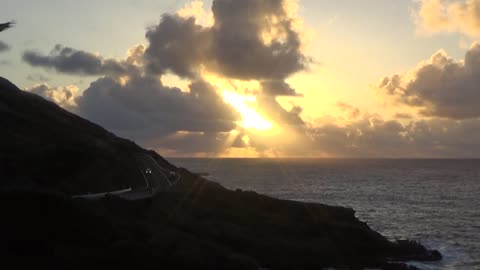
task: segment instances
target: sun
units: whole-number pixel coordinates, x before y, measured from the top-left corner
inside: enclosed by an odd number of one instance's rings
[[[266,119],[257,112],[250,104],[254,103],[257,99],[253,96],[242,96],[235,92],[231,91],[224,91],[223,94],[224,101],[229,104],[233,107],[240,113],[242,117],[241,126],[247,129],[252,129],[260,131],[267,131],[273,129],[273,124]]]

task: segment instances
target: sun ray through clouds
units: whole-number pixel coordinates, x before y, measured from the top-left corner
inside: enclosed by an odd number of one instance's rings
[[[247,129],[251,129],[259,131],[266,131],[271,130],[274,126],[270,121],[266,119],[255,110],[250,104],[256,102],[256,97],[252,96],[243,96],[238,94],[234,92],[225,90],[223,94],[224,101],[229,104],[233,107],[241,114],[242,118],[240,124],[243,128]]]

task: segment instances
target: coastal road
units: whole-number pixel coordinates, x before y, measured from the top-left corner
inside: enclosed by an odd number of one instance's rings
[[[146,154],[140,154],[135,156],[139,170],[139,172],[145,182],[145,187],[120,195],[120,197],[131,200],[135,200],[148,198],[153,196],[158,193],[167,191],[175,184],[181,179],[181,176],[176,172],[163,167],[156,162],[150,155]]]
[[[178,181],[180,177],[178,173],[170,170],[158,164],[150,155],[146,154],[140,154],[135,157],[139,168],[147,182],[146,186],[155,190],[164,191],[168,190]],[[148,170],[151,173],[147,173]]]
[[[129,200],[138,200],[152,198],[156,193],[163,192],[170,190],[171,187],[181,180],[181,176],[178,172],[172,171],[160,165],[148,154],[139,154],[135,156],[139,173],[138,174],[142,179],[145,184],[145,186],[137,188],[133,190],[120,192],[118,191],[112,191],[103,193],[80,195],[74,196],[74,198],[97,199],[104,197],[108,195],[112,195]]]

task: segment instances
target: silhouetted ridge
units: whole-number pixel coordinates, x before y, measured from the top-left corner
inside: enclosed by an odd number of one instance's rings
[[[147,152],[132,142],[119,138],[97,125],[65,110],[54,103],[34,94],[22,91],[6,79],[0,77],[0,120],[2,131],[0,135],[0,186],[24,186],[51,189],[74,194],[85,192],[100,192],[144,185],[133,155]],[[159,162],[166,162],[162,158]]]
[[[4,90],[5,91],[14,91],[19,89],[12,83],[8,80],[2,77],[0,77],[0,89]]]
[[[242,190],[231,191],[184,169],[175,170],[181,178],[173,185],[144,199],[127,200],[113,196],[91,201],[81,199],[75,200],[68,195],[86,192],[103,192],[129,186],[145,188],[135,156],[151,157],[167,169],[175,168],[154,152],[145,150],[127,140],[119,138],[99,126],[81,118],[38,96],[20,90],[8,81],[0,77],[0,211],[2,215],[0,225],[0,258],[3,269],[157,269],[257,270],[261,267],[273,270],[302,270],[335,267],[342,269],[361,269],[368,268],[396,270],[411,270],[415,269],[397,261],[442,259],[439,252],[429,250],[415,242],[407,241],[391,242],[355,217],[355,212],[348,208],[280,200]]]

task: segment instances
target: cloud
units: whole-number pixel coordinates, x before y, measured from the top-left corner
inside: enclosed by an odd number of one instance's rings
[[[411,114],[407,113],[396,113],[394,116],[394,118],[399,119],[413,119],[413,116]]]
[[[293,127],[304,127],[305,123],[300,115],[303,111],[302,107],[298,106],[292,106],[291,110],[287,110],[281,106],[274,96],[268,96],[262,95],[257,97],[257,110],[279,125]]]
[[[26,90],[30,92],[41,96],[47,99],[56,103],[62,107],[68,110],[72,111],[76,109],[76,100],[80,94],[80,91],[78,87],[73,85],[61,87],[51,87],[46,84],[40,84]]]
[[[297,107],[291,112],[286,111],[275,101],[274,96],[301,96],[284,80],[294,73],[305,69],[309,59],[301,52],[301,44],[300,35],[293,27],[294,19],[288,13],[286,9],[286,1],[233,1],[215,0],[212,9],[214,20],[213,25],[209,27],[196,24],[196,19],[192,17],[182,17],[174,15],[164,15],[158,25],[149,29],[147,36],[149,43],[145,55],[148,72],[155,74],[163,74],[167,72],[171,72],[181,77],[193,79],[200,77],[204,69],[228,79],[251,80],[260,81],[262,95],[273,97],[271,98],[263,97],[258,99],[262,111],[278,123],[285,123],[289,125],[304,125],[299,115],[301,108]],[[268,42],[264,39],[269,38]]]
[[[118,61],[114,59],[105,59],[98,55],[92,53],[74,49],[69,47],[65,47],[62,45],[56,45],[49,55],[43,55],[40,53],[33,51],[26,51],[23,55],[23,60],[32,66],[37,67],[42,67],[55,70],[58,72],[85,76],[100,75],[105,75],[118,76],[138,72],[136,67],[133,63],[135,60],[136,55],[133,55],[124,61]],[[139,47],[132,49],[134,51],[141,47]]]
[[[102,78],[93,83],[82,96],[68,87],[51,87],[40,85],[28,90],[65,106],[75,102],[78,106],[71,108],[77,113],[105,126],[119,135],[127,137],[170,156],[214,156],[221,155],[232,148],[252,150],[259,154],[272,153],[276,156],[379,157],[477,157],[480,150],[478,139],[480,135],[480,119],[457,120],[443,119],[421,120],[410,120],[407,124],[394,120],[387,120],[376,114],[365,114],[344,125],[329,122],[313,127],[303,121],[299,116],[301,110],[295,107],[289,111],[284,109],[271,97],[265,97],[259,104],[266,102],[274,103],[267,108],[278,108],[270,114],[283,120],[293,128],[296,136],[283,132],[281,137],[268,138],[248,130],[241,130],[236,126],[239,116],[222,99],[208,83],[200,81],[191,84],[189,88],[190,92],[183,92],[178,89],[163,86],[158,78],[146,77],[138,77],[123,84],[110,78]],[[234,128],[240,131],[233,132]]]
[[[296,25],[298,19],[294,16],[291,8],[295,1],[289,0],[271,0],[267,1],[247,0],[242,1],[220,0],[214,0],[212,5],[213,23],[210,27],[198,24],[196,18],[185,15],[164,15],[159,24],[149,29],[146,36],[149,43],[145,55],[148,70],[153,73],[160,74],[170,72],[185,78],[197,78],[204,69],[232,79],[264,81],[264,86],[277,86],[273,89],[266,87],[269,93],[283,95],[296,95],[296,91],[283,81],[294,73],[305,70],[312,60],[303,53],[301,34]],[[198,12],[198,5],[194,11],[189,9],[183,13],[194,15]]]
[[[440,117],[458,119],[476,118],[480,117],[480,87],[480,44],[476,43],[466,52],[464,60],[456,60],[449,57],[443,50],[436,53],[429,59],[422,62],[416,67],[404,74],[387,77],[380,82],[379,87],[383,92],[392,97],[397,101],[412,107],[416,107],[420,108],[420,113],[425,116]]]
[[[480,120],[474,119],[460,121],[436,119],[428,120],[412,121],[404,125],[394,120],[384,120],[380,115],[366,115],[360,119],[345,126],[341,126],[330,123],[309,130],[309,136],[312,140],[308,147],[309,151],[321,156],[352,157],[394,157],[398,158],[413,157],[423,158],[430,157],[457,157],[473,158],[479,156],[480,147],[478,140],[480,133]]]
[[[159,23],[149,28],[146,34],[147,44],[132,47],[124,59],[109,59],[93,53],[58,45],[47,55],[31,51],[25,52],[23,58],[28,64],[63,73],[99,77],[82,93],[76,86],[51,87],[44,83],[27,90],[45,97],[78,114],[103,126],[121,136],[132,139],[145,146],[159,150],[168,155],[197,156],[216,156],[232,149],[251,151],[261,154],[272,153],[279,156],[394,157],[478,157],[480,130],[480,90],[480,45],[474,44],[461,61],[450,58],[441,50],[408,72],[384,78],[378,87],[396,101],[410,107],[419,109],[421,115],[432,117],[427,120],[416,120],[410,115],[398,112],[391,121],[376,114],[362,113],[358,107],[344,103],[337,103],[339,110],[350,116],[348,121],[336,121],[320,122],[314,126],[302,119],[302,107],[293,105],[290,109],[283,108],[276,98],[282,96],[300,96],[296,90],[286,82],[290,76],[307,68],[311,61],[302,51],[302,34],[298,27],[295,4],[293,0],[213,0],[211,13],[206,12],[198,1],[174,15],[163,15]],[[237,125],[243,119],[232,106],[228,105],[220,94],[225,88],[215,89],[215,79],[209,83],[206,78],[215,78],[232,84],[254,85],[249,91],[256,94],[256,103],[249,104],[263,117],[274,123],[272,134],[243,129]],[[191,82],[185,89],[163,85],[161,77],[170,72]],[[449,29],[453,19],[439,16],[426,23]],[[424,16],[427,9],[435,10],[452,1],[423,1],[427,8],[420,13]],[[30,78],[44,80],[39,75]],[[476,1],[464,2],[470,6]]]
[[[34,74],[29,74],[26,78],[28,81],[44,83],[50,81],[50,78],[45,76],[41,74],[36,73]]]
[[[179,76],[187,78],[193,78],[198,76],[198,72],[200,67],[209,57],[207,53],[211,40],[209,31],[202,26],[195,24],[195,18],[184,18],[174,15],[164,15],[159,25],[153,27],[148,30],[146,35],[149,45],[145,53],[145,58],[147,63],[147,67],[150,72],[158,74],[163,74],[169,71]]]
[[[295,28],[295,19],[288,8],[295,1],[281,0],[258,1],[254,0],[237,1],[225,0],[215,0],[212,6],[215,23],[212,30],[213,38],[212,52],[215,57],[217,69],[227,76],[242,79],[283,79],[294,73],[305,69],[309,59],[302,53],[302,43],[300,34]]]
[[[0,53],[7,51],[10,49],[10,46],[7,44],[1,41],[0,42]]]
[[[290,86],[289,84],[282,80],[267,80],[261,82],[262,94],[272,96],[301,96],[303,95],[297,93],[295,89]]]
[[[163,73],[168,70],[182,77],[194,77],[204,67],[230,78],[249,80],[254,79],[282,79],[294,73],[305,69],[309,59],[301,51],[302,44],[300,35],[294,28],[294,20],[286,9],[289,0],[262,1],[250,0],[241,1],[219,0],[214,0],[212,7],[214,23],[211,27],[198,25],[194,17],[183,17],[176,15],[164,15],[159,25],[150,28],[146,35],[150,45],[147,49],[146,54],[151,70],[158,73]]]
[[[330,156],[361,156],[368,157],[385,155],[386,156],[396,153],[395,149],[401,145],[404,141],[400,133],[404,131],[404,127],[397,122],[393,121],[384,121],[379,115],[368,115],[361,119],[345,126],[341,126],[331,123],[323,125],[319,127],[313,128],[309,131],[314,145],[313,149],[320,152],[325,155]]]
[[[214,21],[213,14],[211,11],[207,11],[204,6],[204,2],[200,0],[195,0],[185,5],[185,7],[177,11],[176,14],[181,17],[186,18],[192,17],[195,18],[195,22],[203,26],[208,26],[208,27],[212,26]]]
[[[303,53],[302,35],[296,15],[296,0],[270,0],[266,1],[246,0],[242,1],[214,0],[212,4],[212,24],[199,24],[197,18],[192,16],[205,16],[202,3],[198,1],[174,14],[163,14],[159,24],[151,27],[147,31],[146,36],[148,43],[147,47],[137,51],[135,58],[138,65],[133,65],[129,59],[122,61],[111,59],[105,59],[96,54],[58,45],[47,55],[32,51],[24,52],[23,60],[33,66],[48,68],[64,73],[83,75],[100,75],[119,76],[135,72],[139,65],[144,67],[143,71],[153,75],[161,75],[170,72],[183,78],[196,79],[202,77],[202,72],[207,71],[225,78],[249,81],[254,80],[261,81],[266,95],[298,95],[294,89],[284,81],[295,72],[304,71],[313,60]]]
[[[458,121],[443,119],[421,120],[412,120],[405,124],[395,120],[385,120],[380,115],[372,114],[365,114],[357,120],[345,125],[339,125],[332,122],[315,127],[305,128],[303,134],[297,133],[295,139],[285,140],[278,138],[274,141],[247,131],[241,132],[232,137],[230,133],[218,133],[214,134],[202,133],[185,133],[167,137],[163,137],[151,144],[158,149],[164,149],[173,155],[190,156],[194,155],[211,156],[221,155],[232,148],[248,149],[258,154],[275,157],[293,156],[367,158],[478,158],[480,149],[478,142],[480,134],[480,120],[473,119]]]
[[[355,118],[359,117],[361,113],[360,109],[356,107],[346,103],[342,102],[338,102],[337,105],[342,111],[347,113],[350,118]]]
[[[478,142],[480,134],[480,119],[459,120],[441,119],[420,120],[410,119],[392,120],[386,119],[380,115],[366,113],[347,123],[339,123],[328,121],[312,126],[308,124],[293,130],[293,135],[282,131],[282,135],[272,140],[247,131],[239,136],[249,135],[249,144],[238,146],[253,149],[258,153],[271,153],[277,157],[287,156],[294,157],[338,157],[361,158],[478,158],[480,149]]]
[[[158,24],[147,29],[146,38],[148,43],[131,48],[126,59],[108,59],[93,53],[58,45],[47,55],[32,51],[24,52],[23,59],[26,63],[62,73],[103,77],[93,83],[78,99],[78,113],[123,136],[147,141],[156,136],[169,136],[178,132],[205,132],[215,137],[222,132],[228,132],[237,127],[239,116],[231,106],[226,105],[213,87],[205,81],[206,74],[211,74],[226,81],[238,80],[258,82],[259,89],[250,89],[263,96],[258,99],[258,110],[281,125],[300,127],[305,125],[300,116],[302,108],[296,105],[288,112],[276,100],[276,96],[301,96],[285,80],[293,74],[305,70],[312,60],[303,53],[301,33],[296,15],[296,0],[243,1],[213,0],[211,13],[205,12],[198,1],[175,14],[164,14]],[[164,86],[158,78],[168,73],[172,73],[192,82],[187,93],[175,88]]]
[[[480,0],[421,0],[417,14],[417,24],[421,30],[429,32],[460,32],[472,36],[476,36],[480,35]]]
[[[203,81],[196,81],[190,84],[188,92],[183,92],[179,89],[163,86],[160,80],[155,77],[134,77],[124,84],[118,82],[111,78],[106,77],[98,80],[91,85],[77,101],[78,105],[77,112],[81,115],[123,136],[144,142],[155,138],[173,134],[180,131],[187,132],[205,132],[209,133],[228,132],[236,128],[236,122],[240,117],[233,108],[226,104],[211,85]]]
[[[160,152],[165,153],[170,156],[186,156],[190,157],[195,156],[203,156],[216,157],[222,153],[227,149],[231,147],[236,147],[237,141],[242,138],[235,134],[224,132],[213,133],[199,132],[180,132],[167,136],[152,138],[148,143],[149,147],[160,150]]]

